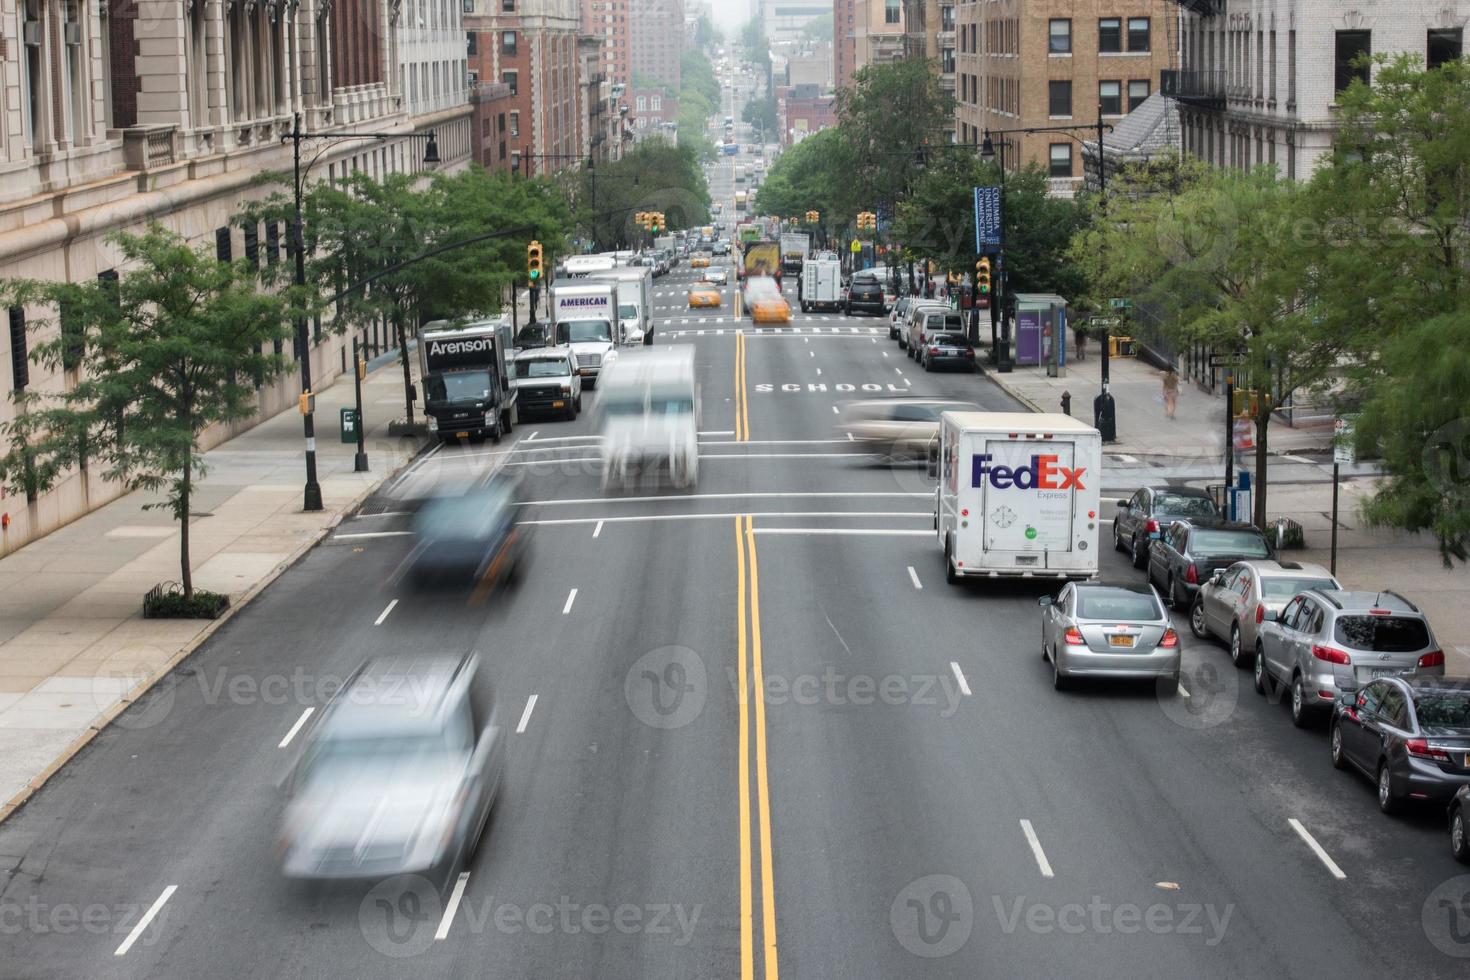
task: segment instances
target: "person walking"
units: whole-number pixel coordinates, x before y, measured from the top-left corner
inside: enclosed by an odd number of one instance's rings
[[[1085,355],[1087,332],[1087,327],[1080,322],[1075,325],[1074,330],[1076,357],[1079,362],[1085,360]]]
[[[1164,376],[1162,381],[1163,399],[1166,417],[1171,420],[1175,419],[1175,415],[1179,394],[1179,380],[1178,375],[1174,368],[1170,367]]]

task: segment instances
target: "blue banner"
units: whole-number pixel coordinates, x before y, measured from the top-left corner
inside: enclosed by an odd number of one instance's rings
[[[978,187],[973,189],[974,199],[974,214],[976,245],[976,252],[981,254],[998,253],[1002,246],[1002,219],[1000,187]]]

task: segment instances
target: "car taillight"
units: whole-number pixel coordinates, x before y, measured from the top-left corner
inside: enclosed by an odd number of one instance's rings
[[[1085,645],[1085,641],[1079,630],[1075,628],[1068,628],[1064,633],[1064,641],[1067,645],[1074,646],[1080,646]]]
[[[1406,750],[1411,756],[1445,762],[1449,761],[1448,755],[1443,749],[1436,746],[1432,746],[1424,739],[1415,738],[1406,740],[1405,745]]]
[[[1146,533],[1155,534],[1159,532],[1160,528],[1158,521],[1154,519],[1149,519],[1146,523],[1145,527]]]
[[[1443,652],[1439,650],[1435,650],[1426,653],[1420,656],[1417,663],[1419,667],[1423,668],[1428,667],[1444,666],[1445,662],[1445,658]]]
[[[1259,625],[1263,623],[1265,615],[1265,609],[1264,605],[1258,605],[1255,611],[1255,615],[1254,619],[1256,624]]]
[[[1318,659],[1327,662],[1340,665],[1347,665],[1351,663],[1349,656],[1345,651],[1333,647],[1318,645],[1313,645],[1311,649],[1313,656]]]
[[[1159,644],[1161,648],[1172,649],[1178,646],[1179,638],[1177,632],[1172,628],[1166,628]]]
[[[1186,571],[1185,576],[1186,583],[1191,584],[1198,584],[1198,573],[1196,568],[1194,565],[1190,565]]]
[[[938,354],[940,349],[936,346],[931,346],[929,349],[929,353],[934,354]]]

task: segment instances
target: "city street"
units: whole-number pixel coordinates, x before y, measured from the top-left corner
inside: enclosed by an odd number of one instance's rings
[[[927,375],[899,353],[880,319],[801,316],[779,331],[733,320],[731,286],[719,316],[690,317],[681,296],[696,274],[682,266],[655,284],[659,342],[695,345],[702,399],[700,485],[687,493],[651,486],[608,498],[598,490],[594,411],[569,424],[523,419],[509,443],[450,447],[426,455],[270,588],[0,827],[6,882],[0,937],[5,978],[270,976],[659,977],[1293,976],[1459,976],[1432,892],[1454,874],[1438,813],[1389,819],[1377,814],[1370,784],[1330,768],[1324,731],[1293,729],[1284,705],[1266,703],[1214,644],[1186,640],[1183,696],[1113,684],[1055,693],[1038,649],[1037,585],[948,587],[931,529],[933,496],[923,470],[875,464],[833,427],[845,399],[907,394],[964,398],[992,410],[1019,410],[985,375]],[[309,888],[281,878],[276,849],[282,778],[333,684],[370,656],[477,650],[509,744],[508,772],[480,850],[457,882],[393,879],[372,887]],[[489,599],[413,592],[394,577],[408,550],[411,500],[443,475],[495,462],[524,476],[530,567],[513,591]],[[1140,577],[1108,544],[1107,524],[1100,535],[1105,580]]]

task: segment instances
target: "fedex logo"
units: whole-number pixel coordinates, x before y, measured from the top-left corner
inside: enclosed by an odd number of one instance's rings
[[[1000,465],[991,465],[992,458],[991,454],[975,454],[972,458],[972,487],[980,487],[986,479],[994,489],[1083,490],[1084,486],[1081,479],[1086,467],[1071,468],[1058,465],[1058,455],[1032,455],[1030,465],[1015,467]]]

